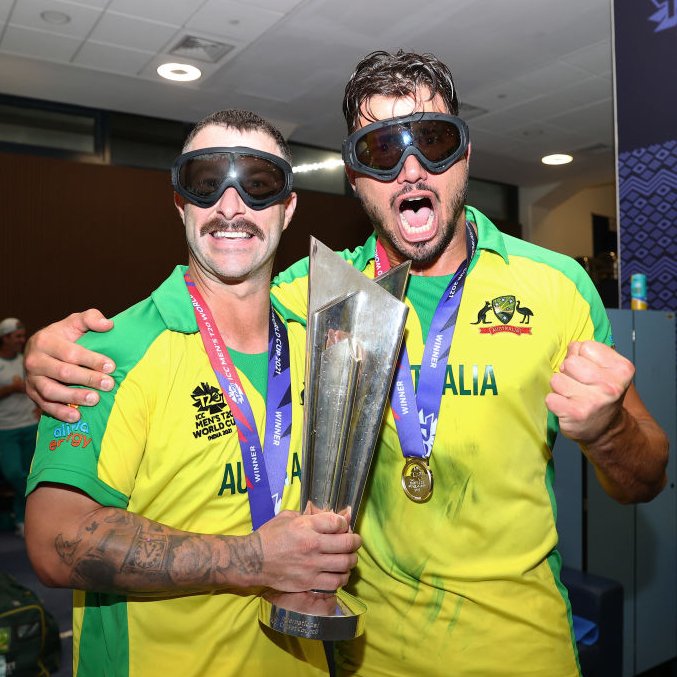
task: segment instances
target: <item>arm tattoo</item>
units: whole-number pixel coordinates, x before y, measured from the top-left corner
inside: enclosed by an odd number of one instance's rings
[[[75,588],[94,591],[142,594],[146,592],[197,592],[221,587],[230,580],[226,572],[233,571],[242,574],[259,573],[262,567],[262,550],[258,533],[247,538],[210,536],[180,532],[132,513],[111,507],[110,512],[81,526],[75,538],[67,539],[62,532],[55,539],[54,547],[62,562],[70,567],[70,583]],[[223,539],[229,562],[224,566],[219,565],[216,551],[221,549],[217,543]]]
[[[233,568],[242,574],[257,574],[261,572],[263,567],[263,556],[260,535],[255,532],[249,538],[243,539],[230,539],[228,543],[229,556],[229,562],[227,567],[218,567],[223,574],[228,568]]]
[[[123,571],[127,571],[134,572],[138,571],[159,572],[163,571],[167,565],[168,553],[171,546],[170,542],[170,538],[163,534],[155,534],[151,535],[143,532],[142,527],[139,527],[130,548],[127,553],[122,568]]]
[[[74,553],[81,541],[81,539],[77,539],[72,541],[69,541],[64,538],[62,533],[59,533],[55,540],[55,548],[61,560],[68,565],[72,565],[74,560]]]

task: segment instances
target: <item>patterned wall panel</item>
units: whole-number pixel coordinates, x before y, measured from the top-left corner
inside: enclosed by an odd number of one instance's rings
[[[630,307],[630,276],[635,273],[644,273],[647,277],[648,306],[652,309],[670,310],[677,309],[677,140],[672,140],[620,154],[618,162],[618,190],[621,218],[620,241],[620,264],[622,307]]]
[[[643,272],[647,277],[648,305],[651,310],[677,310],[677,80],[669,64],[677,64],[677,0],[613,0],[614,20],[615,97],[618,151],[617,173],[619,205],[621,304],[626,309],[630,304],[630,275]]]

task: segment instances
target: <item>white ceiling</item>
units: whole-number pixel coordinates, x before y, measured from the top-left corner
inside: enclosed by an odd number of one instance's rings
[[[431,51],[451,65],[473,142],[471,172],[475,177],[530,186],[567,180],[590,185],[614,181],[611,27],[611,0],[383,0],[0,0],[0,93],[191,122],[214,110],[230,107],[251,108],[277,124],[294,141],[338,150],[345,132],[340,109],[345,82],[359,58],[373,49]],[[216,64],[167,55],[187,35],[233,46]],[[171,83],[156,76],[155,67],[166,60],[192,62],[203,70],[204,78],[194,83]],[[573,165],[546,168],[539,161],[542,154],[567,151],[576,157]],[[41,17],[45,11],[67,14],[69,22],[50,25]]]

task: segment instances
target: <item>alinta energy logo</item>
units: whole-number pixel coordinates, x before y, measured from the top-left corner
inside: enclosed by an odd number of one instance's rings
[[[649,20],[657,25],[654,30],[655,33],[668,29],[677,27],[677,0],[651,0],[651,4],[658,10],[649,15]]]
[[[194,438],[198,439],[203,437],[212,440],[232,432],[235,426],[235,422],[231,412],[226,407],[222,392],[217,388],[205,382],[201,382],[191,393],[193,405],[197,410],[195,417],[195,429],[193,433]]]
[[[64,443],[69,444],[73,447],[85,448],[92,442],[92,438],[89,434],[89,424],[81,419],[74,424],[63,423],[55,428],[53,434],[53,439],[49,441],[49,449],[55,451]]]
[[[469,323],[475,325],[492,325],[490,326],[480,326],[479,330],[481,334],[494,334],[507,332],[518,335],[525,334],[532,335],[532,329],[530,325],[531,318],[535,315],[531,309],[525,306],[513,295],[504,295],[485,302],[484,306],[477,312],[477,321]],[[517,324],[510,323],[518,317],[520,318]],[[494,319],[498,320],[501,324],[493,324]],[[493,311],[493,315],[489,315],[489,311]]]

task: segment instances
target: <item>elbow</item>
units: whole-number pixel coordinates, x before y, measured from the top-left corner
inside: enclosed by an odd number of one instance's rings
[[[667,484],[668,478],[664,469],[653,481],[636,482],[633,486],[615,490],[611,489],[607,489],[607,493],[619,503],[624,505],[628,505],[642,503],[648,503],[657,497],[663,490]]]
[[[639,495],[634,502],[639,503],[645,503],[650,501],[657,497],[663,490],[666,487],[668,480],[667,474],[665,468],[659,478],[653,483],[644,487],[644,492]]]
[[[67,588],[71,587],[68,576],[59,571],[57,567],[49,565],[42,557],[31,557],[29,553],[29,559],[33,569],[40,583],[49,588]]]
[[[30,523],[27,523],[26,530],[26,547],[29,560],[34,571],[39,581],[47,587],[54,588],[67,588],[72,587],[70,581],[70,568],[66,566],[55,557],[49,555],[49,546],[33,535],[30,528]]]
[[[656,445],[655,464],[655,472],[653,482],[647,482],[646,491],[645,495],[639,498],[637,502],[646,502],[650,501],[660,494],[667,485],[668,481],[667,470],[669,459],[669,441],[666,433],[661,430],[661,436]]]
[[[71,587],[65,580],[54,575],[52,570],[43,568],[38,566],[31,561],[35,573],[41,584],[49,588],[66,588]]]

